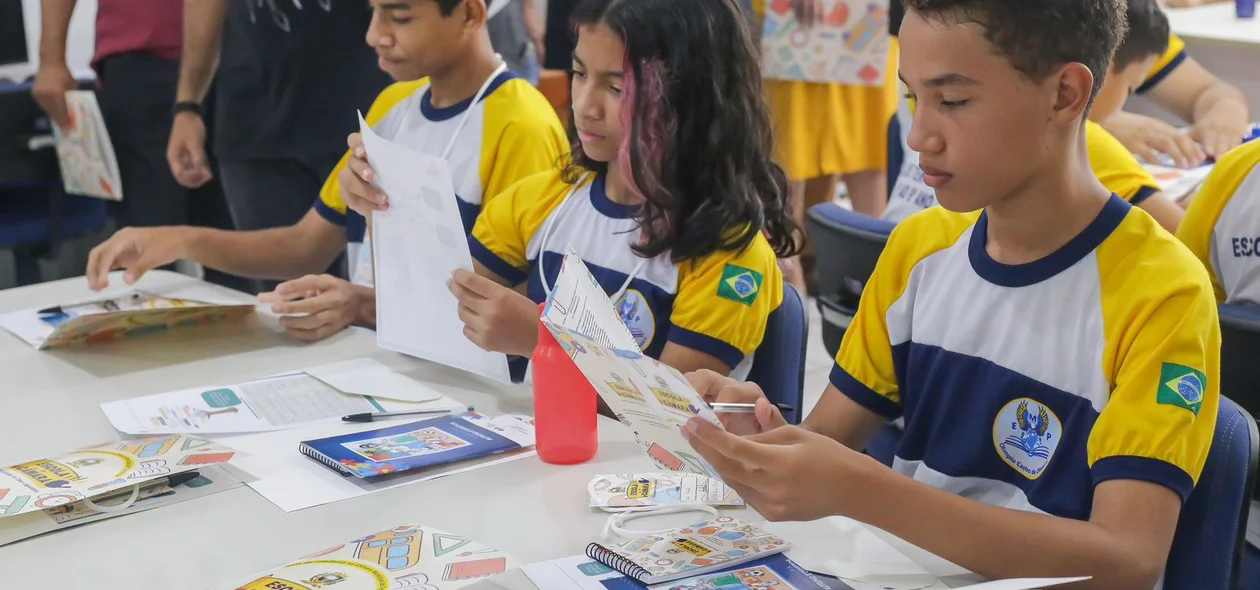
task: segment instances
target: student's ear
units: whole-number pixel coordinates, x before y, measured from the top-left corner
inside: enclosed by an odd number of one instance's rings
[[[467,0],[463,3],[465,15],[464,28],[474,29],[478,28],[486,23],[488,15],[488,2],[493,1],[512,1],[510,0]]]
[[[1057,81],[1056,95],[1053,107],[1053,118],[1063,123],[1071,123],[1084,117],[1090,102],[1095,77],[1088,67],[1078,62],[1073,62],[1062,67],[1054,77]]]

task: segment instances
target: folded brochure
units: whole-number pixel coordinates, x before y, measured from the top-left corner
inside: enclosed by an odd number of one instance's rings
[[[171,294],[132,290],[118,295],[10,313],[0,316],[0,325],[40,350],[59,347],[110,341],[162,331],[171,328],[212,323],[225,318],[245,315],[255,309],[255,304],[237,303],[224,303],[172,296]]]
[[[232,449],[202,438],[184,435],[167,436],[124,440],[69,452],[55,457],[31,461],[0,469],[0,518],[7,517],[77,502],[85,498],[93,498],[161,478],[228,461],[236,454]]]
[[[680,428],[694,416],[721,427],[717,416],[677,370],[641,353],[625,326],[620,321],[608,297],[595,281],[580,258],[570,251],[565,257],[555,287],[540,319],[620,421],[634,431],[636,439],[658,466],[671,471],[686,471],[718,477],[716,471],[693,450],[683,437]]]
[[[430,590],[454,590],[518,566],[515,560],[496,549],[485,546],[464,537],[417,525],[402,525],[366,536],[308,555],[288,564],[270,570],[243,583],[220,586],[215,590],[270,590],[274,589],[311,590],[328,587],[353,589],[364,588],[418,588]]]
[[[691,503],[701,503],[713,506],[742,506],[745,502],[735,491],[717,479],[693,473],[663,472],[659,473],[618,474],[602,474],[594,476],[588,485],[590,506],[613,510],[652,506],[664,506]]]

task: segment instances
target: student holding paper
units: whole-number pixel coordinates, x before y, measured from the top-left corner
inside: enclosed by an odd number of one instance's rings
[[[578,42],[573,57],[573,116],[577,134],[567,168],[536,175],[515,185],[489,204],[474,229],[471,243],[477,274],[457,272],[451,282],[469,338],[485,349],[529,357],[537,341],[538,306],[555,283],[567,245],[572,246],[613,301],[644,353],[683,371],[707,368],[725,374],[746,375],[752,353],[762,341],[768,316],[782,301],[782,279],[776,259],[796,252],[796,229],[785,211],[787,179],[773,161],[769,116],[764,102],[757,53],[742,16],[730,0],[585,0],[573,12]]]
[[[373,0],[373,16],[367,39],[380,56],[379,65],[399,82],[381,92],[365,118],[381,136],[411,148],[446,157],[451,161],[466,226],[471,228],[482,203],[522,178],[556,166],[568,144],[556,114],[541,93],[506,69],[491,47],[486,30],[487,0]],[[278,313],[307,315],[281,318],[290,335],[303,340],[320,340],[351,324],[375,327],[375,297],[369,248],[364,245],[365,219],[345,207],[343,185],[348,161],[361,161],[348,152],[327,180],[316,202],[301,221],[294,226],[256,231],[220,231],[182,226],[122,230],[91,252],[87,274],[93,290],[107,287],[109,270],[125,268],[125,281],[131,285],[146,271],[178,259],[192,259],[206,266],[245,276],[291,280],[260,296]],[[348,248],[352,282],[319,273]],[[348,175],[359,182],[349,189],[374,198],[375,194],[366,180]]]
[[[909,140],[942,204],[899,223],[867,286],[822,399],[801,427],[787,425],[756,387],[704,372],[691,380],[706,400],[758,403],[756,414],[726,421],[727,431],[692,419],[684,430],[693,447],[759,512],[771,520],[808,520],[839,514],[875,526],[987,578],[1093,576],[1078,587],[1150,590],[1160,582],[1180,513],[1205,464],[1218,412],[1220,332],[1211,285],[1199,261],[1145,214],[1105,189],[1089,168],[1083,126],[1124,26],[1123,0],[1016,2],[1005,0],[907,0],[900,75],[918,103]],[[891,470],[860,452],[887,420],[901,417],[907,424]]]

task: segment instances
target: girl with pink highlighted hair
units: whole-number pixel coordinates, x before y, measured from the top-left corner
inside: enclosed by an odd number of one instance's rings
[[[607,293],[644,353],[685,372],[707,369],[726,375],[745,376],[768,320],[783,300],[783,279],[776,260],[797,253],[798,230],[786,213],[787,179],[772,159],[772,135],[761,82],[758,54],[736,0],[583,0],[572,16],[577,43],[573,56],[572,154],[554,170],[525,179],[489,201],[470,238],[477,273],[458,273],[451,282],[469,338],[484,348],[527,358],[537,342],[537,303],[544,300],[554,284],[566,249],[572,246]]]

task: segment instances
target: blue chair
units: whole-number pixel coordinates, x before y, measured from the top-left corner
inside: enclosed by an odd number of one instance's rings
[[[1245,536],[1248,511],[1255,484],[1257,461],[1260,456],[1260,432],[1254,419],[1249,413],[1222,395],[1212,447],[1199,480],[1182,510],[1167,565],[1163,587],[1167,590],[1231,590],[1238,588],[1245,546]]]
[[[764,339],[755,352],[748,380],[760,386],[771,402],[789,404],[796,411],[783,413],[788,423],[799,424],[803,416],[803,390],[808,328],[804,299],[792,285],[784,283],[783,301],[779,307],[769,315]]]
[[[1221,391],[1228,392],[1237,403],[1254,416],[1260,414],[1260,366],[1255,362],[1260,356],[1260,307],[1249,305],[1223,304],[1218,306],[1222,335],[1221,366]]]
[[[814,244],[817,262],[819,295],[816,302],[822,319],[824,344],[830,355],[834,355],[838,352],[843,335],[856,310],[863,288],[873,271],[895,223],[853,212],[831,202],[812,207],[807,213],[807,224],[810,237]]]

